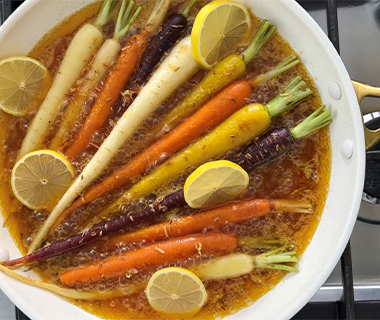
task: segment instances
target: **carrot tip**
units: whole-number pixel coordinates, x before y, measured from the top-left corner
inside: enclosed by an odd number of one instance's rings
[[[272,200],[271,203],[271,207],[273,211],[282,212],[304,213],[309,214],[313,213],[313,209],[311,204],[310,203],[306,201],[290,200]]]

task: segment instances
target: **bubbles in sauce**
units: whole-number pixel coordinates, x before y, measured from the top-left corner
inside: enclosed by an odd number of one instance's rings
[[[306,200],[312,202],[314,214],[272,213],[264,217],[236,225],[227,225],[224,230],[233,233],[239,237],[262,237],[279,239],[282,244],[293,244],[297,253],[302,254],[313,235],[323,210],[330,172],[330,146],[328,129],[324,129],[308,137],[297,140],[292,150],[284,157],[251,172],[249,189],[241,198],[278,198]],[[2,148],[0,160],[1,182],[4,186],[0,192],[5,223],[23,252],[30,245],[33,235],[46,219],[48,212],[43,210],[33,211],[21,206],[9,192],[10,173],[23,137],[36,110],[26,117],[16,118],[0,113],[0,136]],[[257,269],[250,274],[232,279],[203,281],[208,293],[207,305],[193,318],[198,319],[219,319],[251,304],[275,286],[286,273],[279,271]],[[106,300],[73,302],[95,315],[109,319],[158,319],[163,318],[151,309],[143,291],[133,293],[128,290],[131,283],[145,283],[156,270],[140,273],[133,269],[123,277],[75,288],[80,291],[87,290],[103,291],[118,287],[125,291],[125,296]],[[48,281],[59,284],[59,273],[70,267],[82,266],[90,262],[104,260],[114,255],[121,254],[145,244],[115,244],[108,246],[105,240],[35,264],[35,271]],[[314,92],[305,102],[280,117],[273,119],[271,129],[293,126],[322,104],[313,83],[304,66],[300,65],[267,83],[253,89],[248,102],[266,103],[273,99],[290,79],[299,73]],[[151,129],[192,89],[206,72],[202,70],[185,83],[148,118],[119,152],[98,180],[102,180],[136,155],[154,138],[150,134]],[[99,9],[98,3],[83,10],[44,37],[29,55],[42,61],[54,76],[75,30]],[[98,213],[126,189],[121,189],[77,210],[56,230],[48,241],[63,238],[80,231],[85,227],[104,218]],[[277,33],[247,67],[247,78],[266,71],[276,65],[293,51]],[[115,104],[107,126],[97,133],[86,150],[73,164],[78,175],[111,130],[117,120],[131,101],[126,98]],[[191,169],[176,180],[128,208],[131,213],[136,212],[165,195],[181,188]],[[74,138],[94,102],[102,83],[88,99],[72,131],[66,137],[66,146]],[[146,0],[136,0],[146,9],[136,26],[141,27],[154,2]],[[160,218],[156,222],[195,211],[185,207]],[[186,267],[202,261],[190,259],[173,265]],[[190,19],[190,26],[198,10],[209,1],[199,1]],[[172,11],[183,7],[183,1],[172,0]],[[164,153],[156,163],[152,163],[150,170],[170,156]],[[106,34],[111,35],[114,23],[110,23],[105,28]],[[261,21],[253,16],[253,24],[256,29]],[[50,136],[45,141],[46,145],[56,130],[53,125]],[[245,249],[238,249],[243,252],[256,253]],[[64,102],[59,110],[64,113]],[[139,30],[134,28],[132,34]],[[55,125],[59,123],[59,115]]]

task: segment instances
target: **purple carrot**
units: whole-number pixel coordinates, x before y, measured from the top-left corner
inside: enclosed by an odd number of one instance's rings
[[[322,106],[295,127],[291,129],[285,128],[276,129],[266,134],[260,138],[254,141],[241,152],[232,157],[231,161],[236,163],[246,170],[251,170],[280,157],[289,151],[297,139],[308,135],[317,130],[330,124],[332,120],[329,110],[324,110],[325,106]]]
[[[4,265],[9,266],[13,266],[35,262],[62,254],[66,252],[83,246],[110,234],[121,230],[127,227],[132,227],[138,225],[139,223],[152,221],[153,218],[158,215],[169,211],[177,207],[184,206],[186,203],[184,197],[183,190],[179,190],[164,197],[162,201],[151,205],[146,208],[141,212],[133,215],[131,214],[127,214],[115,219],[97,224],[87,231],[56,242],[39,250],[25,256],[2,263]]]
[[[198,0],[192,0],[182,13],[172,13],[165,21],[161,29],[152,40],[142,56],[140,65],[134,77],[134,86],[138,88],[145,84],[154,68],[159,62],[164,54],[171,49],[171,48],[181,36],[181,35],[186,28],[188,23],[187,18],[191,11],[191,10]]]

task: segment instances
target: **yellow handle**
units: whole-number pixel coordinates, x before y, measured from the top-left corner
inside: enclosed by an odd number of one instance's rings
[[[356,81],[352,81],[354,89],[355,89],[358,101],[360,106],[363,98],[369,96],[376,97],[380,97],[380,88],[375,87]],[[365,135],[366,147],[367,150],[373,146],[378,142],[380,141],[380,128],[375,130],[371,130],[366,127],[363,122]],[[361,110],[361,111],[363,115],[363,110],[361,106]]]

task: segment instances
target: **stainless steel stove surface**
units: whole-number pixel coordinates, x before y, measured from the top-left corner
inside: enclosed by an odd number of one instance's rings
[[[341,57],[347,68],[352,79],[380,87],[380,0],[347,0],[337,2],[338,9],[339,41]],[[351,247],[355,302],[365,301],[369,302],[377,300],[376,305],[380,305],[380,204],[370,203],[362,200],[359,216],[364,220],[376,220],[375,225],[357,220],[351,239]],[[341,269],[340,262],[324,285],[312,299],[311,303],[334,302],[341,300],[343,292]],[[326,33],[328,33],[328,28],[326,10],[326,0],[306,0],[300,2]],[[16,318],[12,303],[0,292],[0,320],[12,320]],[[380,111],[380,100],[373,98],[365,98],[362,103],[365,113],[372,113],[365,117],[366,121],[380,115],[375,111]],[[297,318],[318,319],[338,319],[337,311],[332,309],[328,305],[323,305],[324,311],[320,314],[300,313]],[[360,316],[360,318],[380,319],[380,313],[377,308],[370,316]],[[380,171],[377,177],[373,171],[367,174],[376,182],[380,183]],[[0,9],[2,2],[6,6],[10,5],[8,0],[0,0]],[[372,304],[366,304],[364,309],[372,311]],[[371,202],[378,202],[370,196],[366,196]],[[16,319],[21,319],[22,315],[18,314]],[[322,305],[317,304],[318,307],[321,311]],[[16,0],[16,5],[21,2]]]
[[[341,57],[352,79],[364,82],[376,86],[380,86],[380,62],[379,58],[380,48],[380,1],[351,1],[338,1],[339,44]],[[355,301],[370,300],[380,300],[380,224],[376,225],[357,221],[351,239],[351,244],[355,297]],[[340,299],[342,295],[342,283],[340,265],[339,263],[324,286],[314,297],[311,301],[335,301]],[[323,1],[304,1],[304,6],[326,33],[327,31],[326,10],[314,4]],[[380,205],[362,201],[359,216],[376,218],[380,220]],[[380,111],[380,100],[373,98],[364,98],[362,105],[366,113]],[[372,115],[368,115],[365,119],[370,119]],[[310,7],[313,2],[315,10]],[[369,175],[375,174],[369,171]]]

